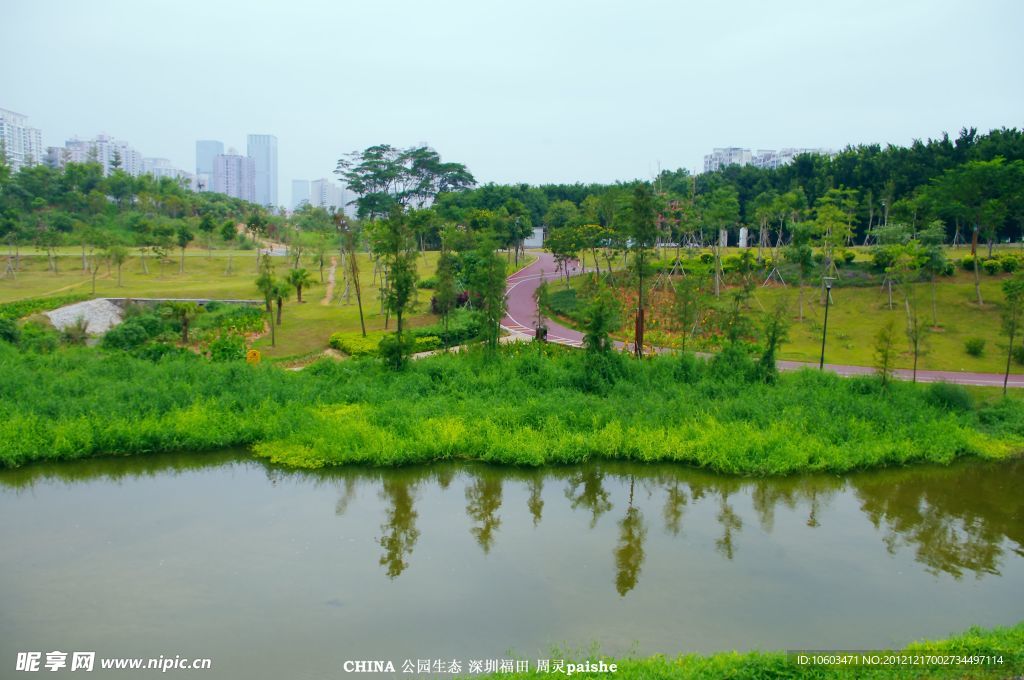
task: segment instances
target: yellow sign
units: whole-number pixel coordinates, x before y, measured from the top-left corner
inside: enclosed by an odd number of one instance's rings
[[[259,351],[255,349],[249,349],[246,353],[246,359],[247,363],[254,365],[259,364],[261,360],[261,355]]]

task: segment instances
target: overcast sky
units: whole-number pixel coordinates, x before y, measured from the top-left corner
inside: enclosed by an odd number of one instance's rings
[[[711,147],[834,147],[871,142],[904,144],[969,125],[982,129],[1024,125],[1024,2],[1012,0],[841,2],[645,2],[485,1],[333,2],[229,0],[150,2],[4,0],[0,64],[0,106],[26,114],[43,132],[44,145],[59,145],[72,135],[91,137],[101,132],[129,141],[145,156],[167,157],[176,165],[194,172],[194,140],[217,139],[244,152],[246,133],[272,133],[279,139],[279,201],[290,202],[290,179],[330,176],[341,154],[382,142],[402,147],[427,142],[447,160],[463,162],[481,182],[601,182],[651,177],[659,167],[698,169]]]

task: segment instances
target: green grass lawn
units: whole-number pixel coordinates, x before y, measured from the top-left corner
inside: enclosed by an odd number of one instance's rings
[[[116,270],[101,269],[96,281],[96,296],[101,297],[206,297],[224,299],[261,299],[256,286],[256,254],[254,250],[214,251],[186,250],[184,273],[179,273],[179,253],[161,266],[150,256],[146,256],[150,274],[143,273],[140,259],[135,252],[122,268],[122,285],[118,287]],[[283,359],[313,354],[326,349],[330,334],[340,331],[358,331],[359,325],[358,310],[353,289],[348,305],[341,298],[344,288],[340,267],[336,274],[337,283],[331,299],[324,304],[326,285],[318,284],[303,292],[304,304],[297,304],[294,297],[284,305],[283,324],[276,329],[276,347],[271,348],[269,334],[256,340],[252,345],[269,359]],[[0,303],[24,298],[92,292],[91,276],[82,270],[80,248],[61,248],[58,253],[58,274],[48,271],[46,255],[33,251],[22,251],[21,270],[16,278],[0,278]],[[359,263],[364,312],[367,330],[384,329],[384,318],[378,296],[379,277],[375,283],[372,262],[368,255],[359,255]],[[419,290],[419,309],[409,320],[410,326],[432,324],[437,318],[429,314],[431,290]],[[419,272],[424,278],[435,272],[438,252],[426,252],[419,260]],[[291,262],[284,257],[274,257],[276,269],[282,276]],[[302,262],[318,282],[319,276],[316,264]],[[229,257],[233,272],[227,273]]]
[[[916,285],[919,313],[928,330],[917,368],[953,371],[1003,373],[1006,364],[1007,340],[1002,331],[1002,283],[1010,274],[989,275],[981,272],[981,288],[984,305],[979,308],[975,295],[973,273],[957,269],[953,277],[939,277],[936,290],[936,326],[932,327],[932,292],[930,283]],[[872,366],[874,361],[877,334],[891,320],[895,329],[899,353],[895,368],[912,368],[913,356],[905,333],[907,317],[902,293],[897,285],[893,287],[893,308],[889,308],[887,290],[876,284],[845,287],[841,284],[832,291],[825,358],[828,363]],[[804,320],[799,321],[798,288],[787,279],[789,286],[756,287],[750,303],[751,314],[756,317],[780,303],[788,306],[791,323],[787,340],[782,347],[778,358],[816,363],[820,358],[824,313],[819,287],[806,286],[804,290]],[[964,349],[967,338],[985,339],[985,349],[981,357],[970,356]],[[626,308],[618,339],[626,339],[633,326],[634,311]],[[670,295],[652,294],[653,306],[670,304]],[[950,249],[949,258],[955,262],[970,252],[966,249]],[[993,252],[1020,253],[1019,246],[1002,246]],[[551,283],[552,292],[564,290],[564,281]],[[1024,366],[1012,362],[1011,373],[1024,373]],[[869,259],[867,251],[857,249],[858,261]],[[578,290],[583,281],[579,276],[570,282]],[[726,302],[728,292],[735,284],[723,288],[722,301]],[[668,309],[648,309],[649,320],[653,311],[668,314]],[[665,256],[675,254],[666,248]],[[979,248],[979,253],[986,254],[987,250]],[[649,321],[648,330],[654,329]]]

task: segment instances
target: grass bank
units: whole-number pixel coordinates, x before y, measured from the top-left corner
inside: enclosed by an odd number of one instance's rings
[[[958,386],[893,384],[884,388],[874,378],[846,379],[811,371],[782,375],[774,385],[755,381],[745,366],[668,356],[636,361],[616,355],[598,358],[552,346],[511,345],[494,357],[481,352],[427,358],[396,374],[373,360],[319,361],[300,373],[236,362],[216,364],[194,356],[170,356],[155,362],[113,352],[71,348],[46,355],[24,353],[0,342],[0,463],[11,468],[35,460],[252,446],[256,454],[285,465],[310,468],[347,464],[394,465],[456,459],[525,465],[577,463],[592,459],[680,462],[727,474],[764,475],[819,471],[837,472],[921,462],[948,463],[960,457],[1004,458],[1024,449],[1024,403],[1017,399],[982,402]]]
[[[891,654],[902,659],[931,655],[975,658],[990,657],[1002,658],[1002,663],[968,663],[871,666],[834,665],[830,666],[799,666],[783,652],[721,653],[707,656],[687,655],[672,659],[658,656],[646,659],[603,659],[607,663],[616,663],[616,673],[586,672],[573,673],[573,678],[615,678],[619,680],[693,680],[795,678],[829,680],[835,678],[869,678],[881,680],[892,678],[1009,678],[1024,675],[1024,622],[1010,627],[972,628],[962,634],[947,639],[915,642]],[[551,677],[550,673],[534,672],[491,676],[519,680]]]

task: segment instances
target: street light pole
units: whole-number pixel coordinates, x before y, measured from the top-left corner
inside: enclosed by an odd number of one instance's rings
[[[825,347],[827,332],[828,314],[831,295],[832,279],[826,276],[824,280],[826,291],[826,302],[824,320],[822,342],[821,352],[819,366],[819,370],[823,370],[825,351]]]

